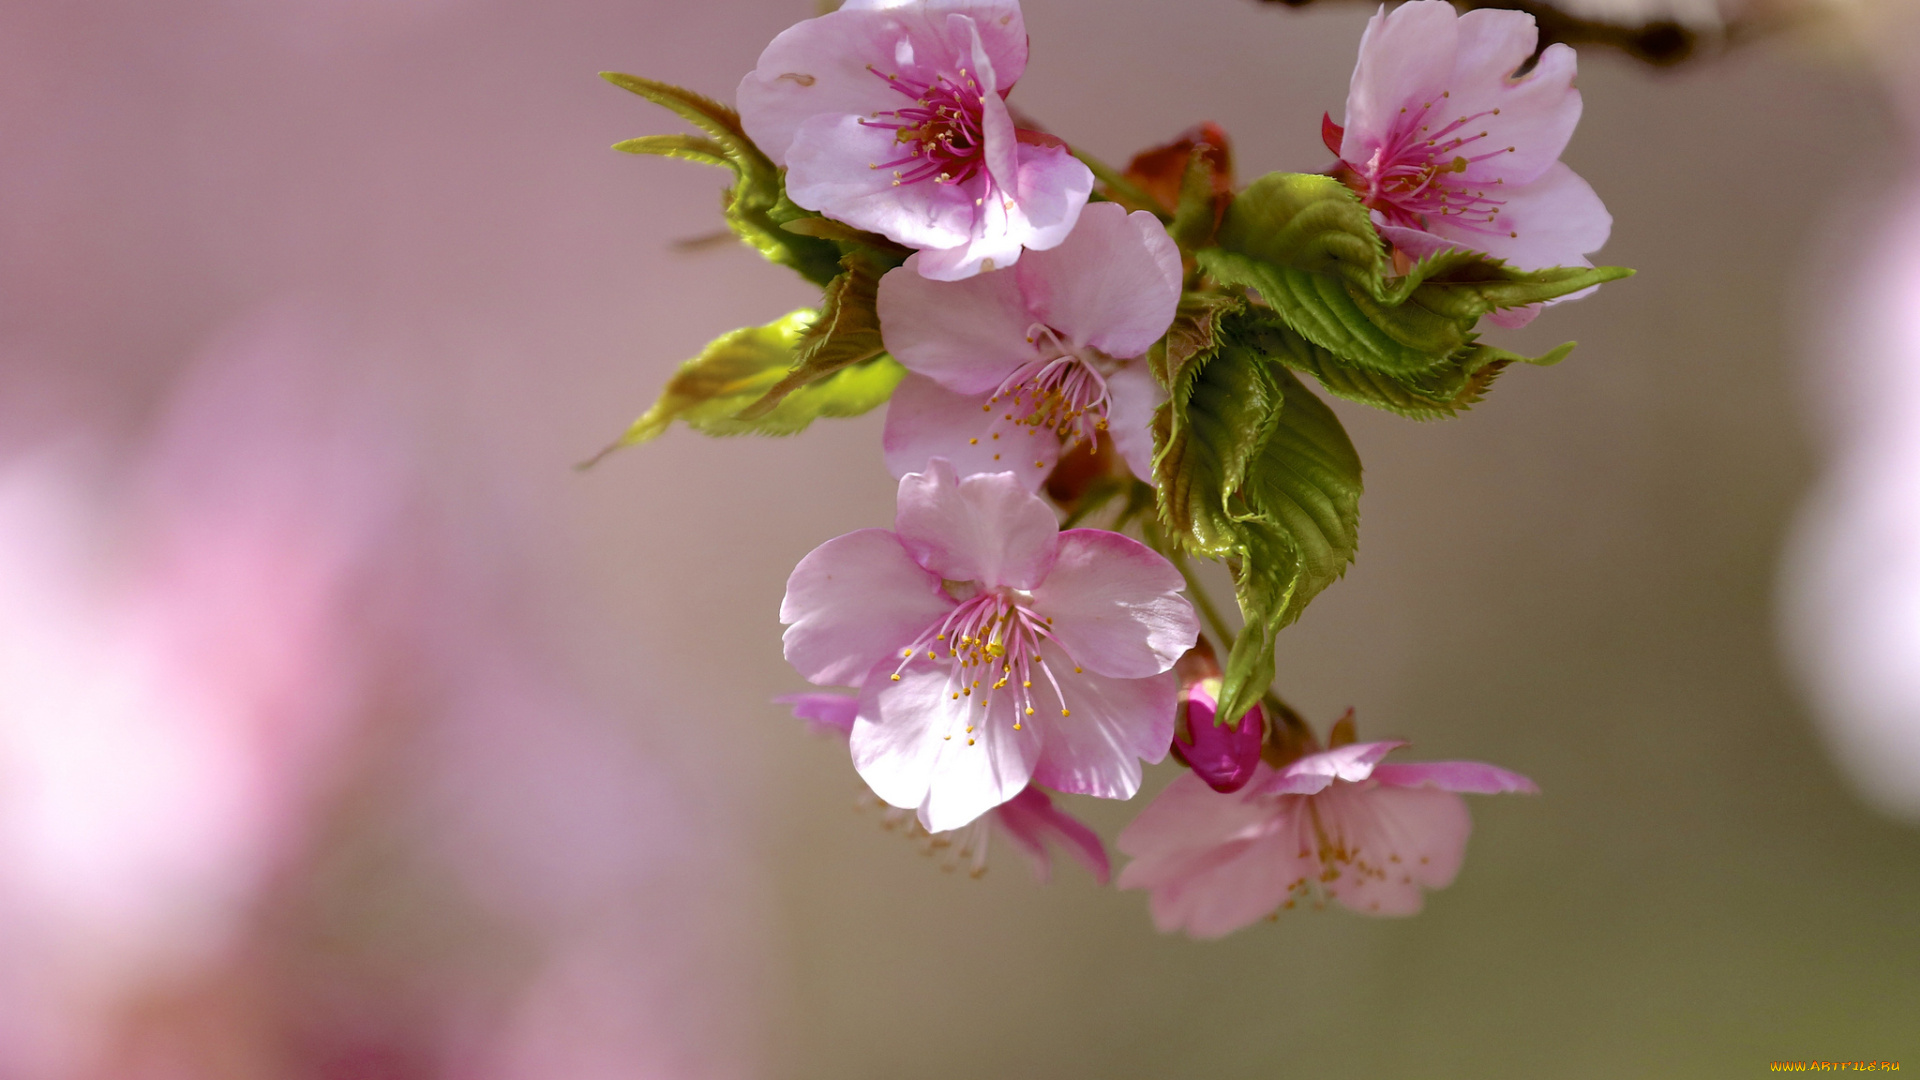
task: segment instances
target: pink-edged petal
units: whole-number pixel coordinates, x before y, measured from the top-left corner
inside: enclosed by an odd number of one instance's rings
[[[1165,672],[1195,643],[1199,630],[1192,604],[1179,594],[1185,580],[1165,558],[1131,538],[1107,530],[1075,529],[1060,533],[1052,572],[1033,591],[1032,610],[1050,620],[1049,630],[1071,658],[1069,669],[1076,663],[1091,672],[1122,679],[1139,679]]]
[[[877,309],[887,350],[909,370],[931,378],[957,394],[986,394],[996,390],[1010,374],[1039,355],[1027,335],[1035,320],[1024,301],[1013,271],[981,274],[959,281],[933,281],[920,274],[920,263],[928,254],[920,251],[882,277],[878,290]]]
[[[856,695],[835,693],[795,693],[774,697],[773,702],[790,706],[795,718],[806,722],[810,732],[816,735],[837,735],[844,739],[850,734],[857,714],[859,699]]]
[[[997,88],[1003,92],[1011,88],[1023,74],[1028,59],[1028,40],[1018,0],[845,0],[839,10],[900,11],[904,9],[920,9],[930,21],[940,20],[951,14],[965,15],[974,21],[997,80]]]
[[[1422,890],[1448,886],[1459,872],[1472,823],[1462,796],[1437,789],[1340,785],[1312,799],[1319,825],[1335,848],[1345,851],[1347,858],[1335,864],[1338,875],[1323,885],[1326,895],[1358,913],[1385,916],[1412,915],[1423,907]]]
[[[1588,266],[1587,255],[1599,250],[1609,238],[1613,218],[1589,184],[1563,163],[1555,162],[1532,184],[1505,186],[1497,227],[1468,227],[1451,218],[1427,219],[1427,229],[1440,239],[1502,258],[1521,270],[1534,270],[1560,266]]]
[[[786,658],[806,680],[823,685],[856,685],[876,663],[899,652],[954,606],[954,601],[942,590],[940,577],[917,564],[893,532],[876,528],[857,531],[826,542],[804,557],[790,576],[779,616],[787,628],[782,639]]]
[[[1191,773],[1183,771],[1116,838],[1116,848],[1136,861],[1121,874],[1121,888],[1148,887],[1170,879],[1179,865],[1196,851],[1262,835],[1271,829],[1276,804],[1271,800],[1249,798],[1245,794],[1221,795]],[[1274,771],[1263,763],[1257,766],[1255,783],[1271,777]]]
[[[1531,779],[1520,774],[1481,762],[1463,761],[1410,763],[1381,763],[1372,770],[1372,778],[1386,787],[1431,787],[1446,791],[1484,794],[1513,793],[1537,794],[1539,789]]]
[[[1030,590],[1046,578],[1054,563],[1058,526],[1053,510],[1011,473],[979,474],[959,479],[950,462],[934,458],[926,472],[909,474],[900,480],[895,527],[903,545],[920,565],[946,579]]]
[[[1562,154],[1582,114],[1582,99],[1574,84],[1578,68],[1574,51],[1562,43],[1546,48],[1533,70],[1520,80],[1507,77],[1519,64],[1510,60],[1517,50],[1522,62],[1532,53],[1536,33],[1531,15],[1507,11],[1479,10],[1460,17],[1460,52],[1441,120],[1468,119],[1469,126],[1455,133],[1459,136],[1485,135],[1458,151],[1469,157],[1493,153],[1498,155],[1475,163],[1465,172],[1465,181],[1491,181],[1503,177],[1508,185],[1534,181]]]
[[[1037,490],[1059,458],[1059,440],[1054,431],[1008,418],[1005,411],[981,408],[989,403],[986,395],[966,396],[953,393],[925,376],[909,373],[898,385],[888,405],[882,443],[887,467],[896,478],[926,470],[934,457],[946,458],[958,476],[1012,471],[1029,490]]]
[[[1352,744],[1305,756],[1279,769],[1270,780],[1258,780],[1249,788],[1264,794],[1311,795],[1328,789],[1335,780],[1357,783],[1367,779],[1381,760],[1391,751],[1408,744],[1400,740]]]
[[[1122,831],[1115,846],[1133,858],[1118,877],[1120,889],[1148,889],[1155,925],[1163,932],[1182,930],[1197,938],[1219,937],[1257,921],[1280,906],[1298,884],[1317,875],[1319,869],[1300,800],[1259,799],[1217,794],[1189,772],[1176,778],[1153,803]]]
[[[1015,797],[1028,784],[1041,743],[1030,724],[1015,728],[1015,711],[1008,694],[991,695],[985,708],[972,696],[953,697],[960,689],[948,664],[917,659],[900,672],[900,680],[873,676],[863,688],[859,715],[849,740],[855,768],[877,796],[894,806],[917,810],[922,825],[932,833],[963,827],[987,811]]]
[[[890,170],[872,167],[898,158],[901,150],[890,130],[863,125],[855,115],[820,114],[801,122],[788,154],[787,193],[796,204],[863,229],[878,232],[912,248],[938,248],[967,243],[974,231],[976,212],[971,186],[924,182],[895,186]]]
[[[1139,356],[1164,334],[1173,319],[1181,291],[1182,271],[1179,250],[1156,216],[1141,210],[1130,214],[1116,203],[1103,203],[1085,207],[1071,233],[1057,247],[1029,254],[1017,267],[1021,290],[1038,319],[1063,334],[1076,346],[1094,348],[1119,359]]]
[[[994,809],[994,824],[1027,853],[1032,863],[1036,879],[1045,884],[1051,877],[1050,843],[1057,844],[1084,866],[1100,885],[1106,885],[1110,876],[1110,863],[1103,843],[1091,828],[1055,806],[1044,792],[1030,786],[1013,799]]]
[[[1016,148],[1018,182],[1014,194],[1019,220],[1020,242],[1030,251],[1050,250],[1065,240],[1075,228],[1091,194],[1094,179],[1090,169],[1063,146],[1043,146],[1022,142]]]
[[[1458,32],[1455,11],[1445,0],[1414,0],[1391,11],[1377,13],[1368,23],[1351,80],[1345,115],[1345,132],[1340,152],[1342,160],[1362,166],[1386,140],[1402,108],[1420,109],[1428,101],[1439,101],[1452,71]]]
[[[1059,652],[1043,645],[1042,651],[1070,715],[1062,717],[1054,705],[1053,686],[1036,670],[1033,690],[1036,713],[1026,724],[1042,733],[1043,745],[1033,773],[1034,782],[1066,792],[1118,799],[1130,798],[1139,790],[1142,759],[1156,763],[1166,755],[1172,740],[1178,680],[1171,672],[1145,679],[1114,679],[1088,672],[1076,672]]]
[[[739,87],[737,101],[743,126],[752,140],[778,164],[788,164],[787,153],[804,121],[821,114],[860,116],[896,109],[913,100],[887,85],[886,74],[900,75],[925,83],[942,74],[953,75],[972,55],[972,27],[955,37],[950,19],[956,14],[971,17],[996,81],[989,89],[1009,89],[1024,70],[1028,45],[1018,4],[1008,2],[961,2],[933,0],[927,2],[845,5],[839,10],[795,25],[777,36]]]
[[[906,100],[867,66],[885,71],[894,70],[897,46],[904,32],[901,19],[841,11],[801,22],[780,33],[761,54],[755,69],[740,82],[736,100],[743,127],[757,146],[778,164],[785,164],[787,152],[803,122],[819,114],[863,116],[897,107]]]
[[[1142,360],[1120,365],[1107,379],[1109,397],[1108,432],[1116,450],[1137,478],[1146,483],[1153,483],[1152,462],[1154,450],[1151,426],[1154,413],[1168,396]]]

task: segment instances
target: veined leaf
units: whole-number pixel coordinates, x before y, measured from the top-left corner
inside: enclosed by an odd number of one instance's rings
[[[1189,362],[1156,416],[1159,439],[1154,464],[1160,519],[1174,541],[1190,551],[1215,558],[1238,556],[1243,541],[1229,501],[1247,478],[1248,468],[1283,413],[1281,393],[1271,376],[1273,369],[1255,352],[1229,343]]]
[[[626,140],[614,148],[632,153],[655,154],[729,166],[735,172],[736,182],[724,199],[724,214],[731,229],[770,260],[790,267],[823,287],[836,276],[842,249],[833,242],[784,230],[782,224],[810,215],[785,197],[780,169],[747,137],[735,110],[684,88],[621,73],[602,72],[604,80],[669,109],[707,134],[705,139],[686,136],[660,136]]]
[[[791,369],[739,414],[744,421],[772,415],[788,395],[884,353],[877,308],[877,289],[883,268],[859,254],[851,254],[841,261],[845,270],[828,285],[819,317],[811,324],[796,345]]]
[[[1242,557],[1234,568],[1236,593],[1246,623],[1226,666],[1218,714],[1234,719],[1261,698],[1272,679],[1272,645],[1279,630],[1295,621],[1314,597],[1345,573],[1357,550],[1362,471],[1358,456],[1334,412],[1281,367],[1267,369],[1282,401],[1277,419],[1247,467],[1245,480],[1230,504],[1241,535]]]
[[[1365,209],[1353,192],[1335,178],[1310,174],[1271,173],[1256,180],[1232,202],[1218,231],[1219,246],[1268,266],[1329,275],[1373,293],[1386,270],[1386,249]]]
[[[1237,295],[1189,292],[1183,295],[1178,305],[1175,317],[1166,334],[1148,353],[1149,368],[1161,385],[1170,390],[1183,376],[1187,364],[1197,357],[1203,358],[1218,347],[1221,319],[1246,309],[1248,303]]]
[[[887,400],[905,371],[888,356],[847,367],[786,395],[772,408],[749,420],[737,415],[789,374],[800,344],[820,317],[812,309],[800,309],[764,326],[739,329],[720,336],[679,368],[652,407],[632,424],[622,438],[595,457],[594,461],[619,448],[647,441],[663,434],[675,419],[709,435],[759,434],[782,435],[799,432],[818,417],[860,415]]]

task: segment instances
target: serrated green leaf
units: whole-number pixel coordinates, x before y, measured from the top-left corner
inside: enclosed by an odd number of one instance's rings
[[[725,146],[711,140],[689,135],[663,135],[633,138],[613,144],[612,149],[623,153],[672,157],[725,168],[732,168]]]
[[[1284,368],[1267,369],[1281,399],[1279,415],[1248,465],[1244,482],[1230,503],[1241,537],[1242,555],[1234,569],[1236,592],[1246,626],[1228,659],[1218,714],[1236,718],[1265,693],[1272,676],[1272,650],[1275,634],[1298,618],[1315,596],[1345,573],[1357,550],[1362,471],[1358,456],[1336,415]]]
[[[1168,226],[1168,233],[1183,250],[1192,250],[1210,245],[1222,217],[1222,203],[1230,194],[1224,197],[1215,191],[1214,168],[1207,146],[1195,146],[1189,156],[1182,178],[1178,204],[1172,221]]]
[[[842,260],[844,271],[827,286],[819,318],[812,323],[795,346],[792,368],[739,414],[744,421],[771,415],[788,395],[834,375],[841,370],[881,355],[885,351],[876,308],[879,279],[884,270],[871,260],[854,253]]]
[[[1200,269],[1224,285],[1253,289],[1291,328],[1348,363],[1395,377],[1413,377],[1436,369],[1471,341],[1471,324],[1441,316],[1416,305],[1387,306],[1341,277],[1282,266],[1221,248],[1208,248],[1196,253]]]
[[[1353,192],[1335,178],[1312,174],[1271,173],[1256,180],[1234,199],[1219,228],[1218,243],[1223,248],[1269,266],[1329,275],[1372,292],[1386,270],[1386,250],[1365,209]]]
[[[1154,463],[1159,515],[1171,538],[1186,549],[1215,559],[1239,554],[1243,541],[1228,502],[1245,481],[1249,465],[1283,413],[1280,392],[1270,374],[1273,369],[1254,352],[1233,344],[1213,349],[1188,364],[1155,418],[1158,441]]]
[[[723,161],[735,171],[735,185],[723,198],[723,214],[734,232],[773,262],[788,266],[823,287],[837,275],[843,250],[833,242],[785,230],[781,226],[810,214],[786,199],[780,170],[746,135],[735,110],[684,88],[621,73],[602,72],[602,79],[669,109],[707,134],[708,140],[695,139],[677,146],[644,138],[626,141],[615,148],[637,153],[657,153],[712,163],[707,147],[718,147]]]
[[[1174,319],[1165,335],[1148,353],[1149,368],[1162,387],[1170,389],[1183,378],[1186,366],[1197,357],[1208,355],[1218,345],[1220,324],[1223,318],[1242,311],[1248,306],[1245,299],[1229,294],[1188,292],[1181,297]]]
[[[788,374],[800,344],[819,317],[813,309],[800,309],[764,326],[737,329],[714,340],[698,356],[683,363],[652,406],[630,426],[622,438],[595,457],[594,462],[614,450],[653,439],[666,431],[676,419],[709,435],[761,434],[780,435],[797,433],[817,418],[861,415],[887,400],[905,371],[888,356],[845,368],[785,396],[774,408],[751,420],[737,415]]]

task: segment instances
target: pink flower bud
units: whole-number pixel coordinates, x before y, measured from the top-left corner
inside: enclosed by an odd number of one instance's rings
[[[1234,724],[1216,723],[1217,693],[1221,682],[1216,677],[1189,685],[1184,694],[1185,715],[1183,727],[1176,729],[1173,750],[1201,779],[1218,792],[1231,793],[1246,785],[1260,760],[1265,731],[1265,719],[1260,706],[1256,704]]]

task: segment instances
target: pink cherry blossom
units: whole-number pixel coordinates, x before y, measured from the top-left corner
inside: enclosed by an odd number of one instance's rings
[[[1585,257],[1605,245],[1613,220],[1589,185],[1559,160],[1582,113],[1574,50],[1560,43],[1543,50],[1534,69],[1517,78],[1513,73],[1533,55],[1538,34],[1532,15],[1485,8],[1458,15],[1446,0],[1414,0],[1372,18],[1362,40],[1347,99],[1345,131],[1328,121],[1323,134],[1386,239],[1414,259],[1454,246],[1484,252],[1525,270],[1592,265]],[[1534,308],[1494,314],[1494,321],[1510,326],[1530,321]]]
[[[1404,742],[1352,743],[1303,757],[1277,770],[1263,762],[1245,790],[1228,796],[1214,792],[1197,776],[1183,773],[1119,835],[1118,847],[1133,859],[1121,873],[1119,887],[1147,889],[1156,926],[1165,932],[1183,929],[1196,938],[1217,938],[1306,898],[1335,900],[1356,912],[1380,915],[1411,915],[1423,907],[1422,890],[1447,887],[1458,873],[1472,824],[1460,793],[1537,792],[1534,782],[1517,774],[1478,762],[1382,763],[1381,759]]]
[[[1131,798],[1140,784],[1140,760],[1159,761],[1170,746],[1178,681],[1169,669],[1197,638],[1198,626],[1178,572],[1163,557],[1125,536],[1102,530],[1059,530],[1053,511],[1008,472],[958,478],[946,460],[934,459],[925,473],[909,474],[900,481],[895,529],[864,529],[829,541],[806,556],[792,573],[781,611],[786,657],[809,682],[860,686],[861,697],[850,740],[855,767],[877,795],[892,806],[915,809],[931,833],[958,828],[1019,794],[1030,781],[1065,792]]]
[[[786,171],[787,192],[794,203],[923,251],[916,269],[932,279],[955,280],[1017,262],[1023,249],[1050,249],[1066,238],[1091,193],[1092,173],[1056,139],[1016,129],[1003,100],[1027,65],[1027,37],[1019,4],[1013,0],[850,0],[840,10],[797,24],[775,38],[738,89],[741,120],[749,136]]]
[[[991,838],[999,834],[1017,846],[1029,859],[1035,878],[1043,884],[1050,880],[1052,864],[1051,844],[1060,848],[1084,866],[1100,885],[1108,882],[1111,868],[1103,843],[1091,828],[1055,806],[1043,790],[1029,786],[1010,800],[958,830],[931,834],[911,820],[911,811],[887,806],[883,823],[890,829],[904,825],[926,842],[929,851],[947,852],[968,863],[970,874],[977,877],[985,872]],[[774,701],[788,705],[815,735],[849,737],[857,715],[858,700],[856,696],[831,692],[790,694],[777,697]]]
[[[877,304],[888,349],[909,371],[889,406],[884,442],[888,466],[896,477],[921,469],[935,456],[948,458],[959,473],[1011,471],[1036,489],[1065,449],[1105,431],[1137,477],[1151,480],[1151,416],[1166,395],[1140,358],[1171,325],[1181,292],[1182,272],[1178,249],[1156,217],[1102,202],[1087,208],[1070,237],[1052,250],[1031,253],[1014,268],[955,282],[930,281],[916,272],[920,253],[882,278]]]

